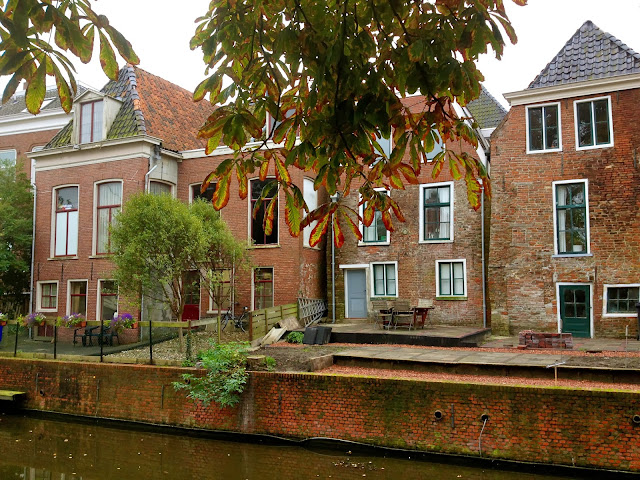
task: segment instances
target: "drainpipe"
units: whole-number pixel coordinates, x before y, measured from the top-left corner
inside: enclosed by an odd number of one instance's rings
[[[333,220],[334,214],[332,214],[331,223],[331,261],[332,283],[332,323],[335,324],[336,322],[336,310],[335,287],[335,244],[334,231]],[[339,193],[336,192],[335,194],[330,196],[331,203],[336,203],[339,198]]]
[[[36,210],[37,188],[34,181],[33,186],[33,208],[32,231],[31,260],[30,282],[29,301],[29,314],[33,313],[33,292],[34,270],[34,257],[35,247],[36,225]]]
[[[481,253],[482,275],[482,300],[483,322],[483,328],[487,328],[487,314],[486,291],[486,281],[487,283],[486,275],[485,242],[485,209],[484,205],[485,191],[484,181],[481,187]]]
[[[145,178],[144,191],[148,193],[149,191],[149,177],[152,172],[156,169],[158,165],[157,164],[152,167],[149,170],[145,175]]]

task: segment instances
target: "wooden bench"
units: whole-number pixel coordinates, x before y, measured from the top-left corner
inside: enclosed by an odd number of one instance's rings
[[[0,390],[0,401],[15,401],[20,398],[26,395],[26,392],[15,391],[5,390]]]

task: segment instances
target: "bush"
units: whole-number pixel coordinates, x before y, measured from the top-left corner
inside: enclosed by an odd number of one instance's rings
[[[285,339],[288,343],[301,344],[303,343],[304,333],[302,332],[290,332],[286,337]]]
[[[212,348],[199,353],[199,363],[207,372],[203,375],[185,374],[181,375],[185,383],[176,382],[172,383],[176,390],[188,390],[187,397],[207,407],[212,401],[218,403],[221,407],[232,406],[238,403],[245,386],[248,376],[246,369],[246,357],[249,347],[249,342],[231,342],[226,344],[218,344],[212,343]]]

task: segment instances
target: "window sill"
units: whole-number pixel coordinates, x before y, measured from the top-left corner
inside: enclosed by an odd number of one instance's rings
[[[602,315],[602,317],[607,318],[637,318],[637,313],[606,313]]]
[[[51,261],[70,260],[76,260],[80,258],[77,256],[60,256],[58,257],[53,257],[47,258],[47,261]]]
[[[553,149],[533,150],[527,150],[526,153],[527,155],[531,154],[532,155],[540,154],[553,153],[559,153],[563,151],[561,147],[557,149]]]
[[[455,241],[452,239],[440,239],[426,240],[423,239],[419,240],[420,245],[421,244],[439,244],[452,243]]]
[[[554,254],[553,253],[552,258],[574,258],[589,257],[593,257],[593,253],[579,254],[571,254],[567,253],[565,254]]]
[[[303,245],[304,248],[312,250],[319,251],[321,250],[321,248],[317,246]]]
[[[465,296],[438,296],[434,299],[438,300],[445,301],[467,301],[469,297]]]
[[[251,249],[265,249],[276,248],[280,248],[280,244],[268,244],[264,245],[252,245],[247,248]]]
[[[44,309],[40,308],[35,310],[38,312],[43,313],[56,313],[59,311],[56,309]]]
[[[615,145],[613,143],[609,143],[609,144],[596,145],[592,146],[583,146],[585,147],[576,146],[576,151],[585,151],[598,149],[607,148],[611,148]]]
[[[106,259],[113,257],[114,254],[110,253],[106,253],[104,254],[100,254],[92,255],[87,258],[92,259],[103,259],[108,258]]]
[[[393,300],[398,298],[397,294],[392,296],[388,295],[381,295],[375,296],[375,295],[370,297],[370,300]]]
[[[390,242],[358,242],[358,246],[360,247],[377,246],[389,246],[390,244]]]

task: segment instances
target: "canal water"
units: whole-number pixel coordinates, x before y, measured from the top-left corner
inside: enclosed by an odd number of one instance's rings
[[[311,450],[295,446],[271,445],[214,440],[205,438],[146,432],[109,426],[24,417],[17,415],[0,415],[0,479],[51,480],[147,480],[172,479],[279,480],[324,479],[341,480],[419,480],[462,479],[501,480],[517,478],[521,480],[538,480],[560,478],[435,463],[415,460],[354,455],[345,449],[329,450]]]

